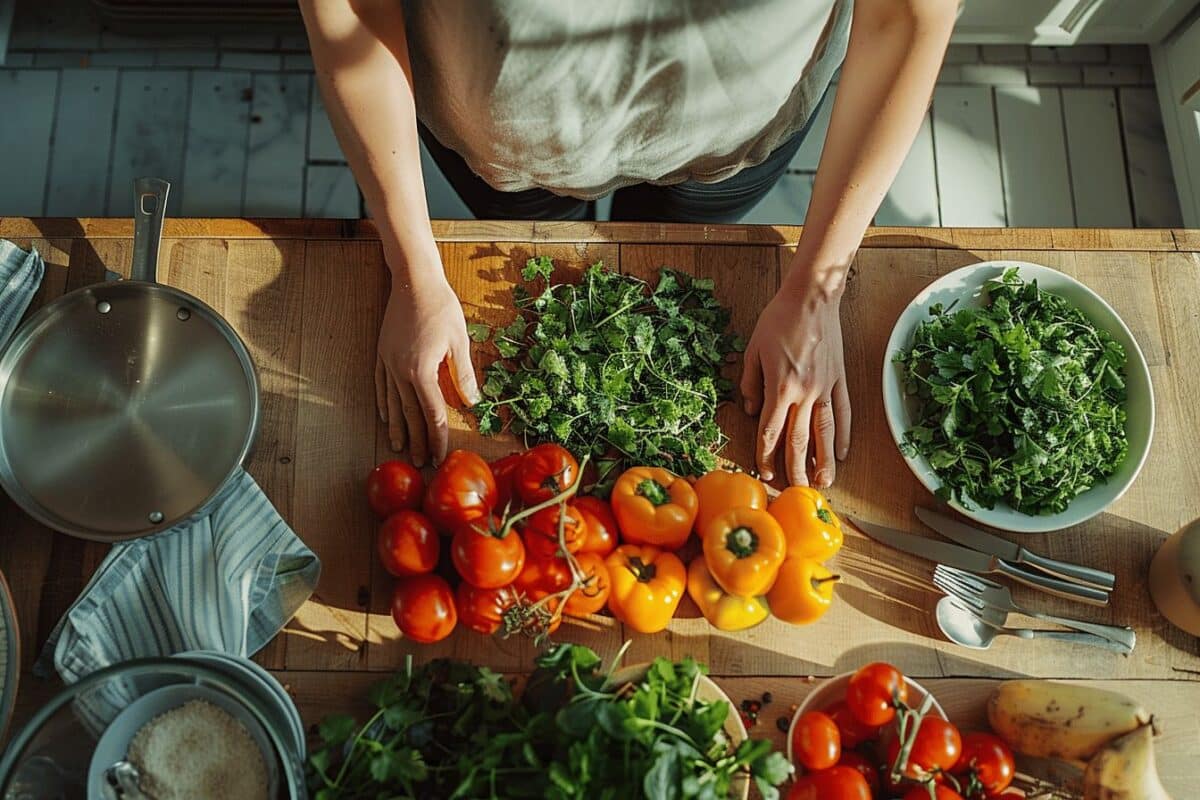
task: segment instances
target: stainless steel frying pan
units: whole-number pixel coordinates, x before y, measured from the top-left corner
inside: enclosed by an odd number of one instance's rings
[[[157,263],[169,184],[161,179],[136,179],[135,230],[131,279],[91,285],[66,294],[40,309],[17,330],[0,359],[0,484],[25,511],[48,526],[75,536],[104,541],[124,540],[155,533],[203,512],[249,454],[259,422],[259,386],[253,362],[238,335],[213,309],[190,294],[156,282]]]

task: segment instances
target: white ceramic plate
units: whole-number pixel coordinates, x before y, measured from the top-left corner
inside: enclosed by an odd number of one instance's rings
[[[1007,268],[1017,267],[1023,281],[1036,280],[1042,289],[1064,297],[1082,311],[1097,327],[1108,332],[1124,348],[1127,359],[1125,368],[1128,452],[1124,461],[1112,477],[1075,498],[1063,512],[1037,517],[1019,513],[1006,504],[997,504],[994,509],[970,508],[956,502],[950,504],[967,517],[995,528],[1020,533],[1039,533],[1062,529],[1082,522],[1102,512],[1125,493],[1144,464],[1152,440],[1155,416],[1151,379],[1142,351],[1123,321],[1101,297],[1080,282],[1056,270],[1032,263],[1012,261],[991,261],[966,266],[939,278],[919,293],[898,318],[885,349],[882,380],[882,391],[887,421],[897,446],[913,422],[912,398],[905,395],[899,367],[891,362],[895,354],[908,350],[919,322],[929,319],[928,309],[937,302],[947,307],[957,299],[959,307],[983,305],[982,287],[988,279],[999,278]],[[926,458],[904,458],[912,471],[931,492],[942,484]]]
[[[87,781],[88,800],[103,800],[101,789],[105,770],[113,764],[126,758],[130,742],[141,728],[153,718],[193,700],[204,700],[227,712],[242,724],[261,751],[268,774],[268,797],[278,797],[278,773],[274,749],[266,733],[248,710],[220,691],[200,685],[178,684],[168,686],[149,692],[132,703],[110,723],[98,741],[90,762]]]

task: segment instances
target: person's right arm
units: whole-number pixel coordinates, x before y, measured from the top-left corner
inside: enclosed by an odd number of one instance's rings
[[[470,345],[460,304],[447,281],[432,234],[423,185],[412,80],[403,15],[397,3],[366,0],[300,0],[318,82],[335,133],[378,226],[391,276],[391,289],[379,337],[376,376],[377,401],[394,449],[409,447],[414,462],[421,466],[429,455],[436,464],[446,455],[448,431],[446,403],[439,388],[437,373],[441,362],[449,357],[463,401],[474,404],[479,398],[470,356]]]

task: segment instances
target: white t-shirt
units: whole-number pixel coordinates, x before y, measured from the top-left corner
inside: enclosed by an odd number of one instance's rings
[[[760,162],[807,121],[843,58],[849,33],[851,0],[414,0],[404,3],[418,117],[444,145],[460,153],[472,169],[497,190],[516,191],[537,187],[592,200],[620,187],[640,182],[719,181]]]

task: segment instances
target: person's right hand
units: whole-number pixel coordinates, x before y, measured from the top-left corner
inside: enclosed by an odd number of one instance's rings
[[[438,372],[440,364],[448,358],[455,384],[463,401],[471,406],[479,401],[477,383],[470,357],[470,342],[460,302],[438,269],[438,274],[409,286],[402,286],[394,275],[378,341],[375,382],[377,404],[381,418],[387,423],[392,448],[398,452],[408,446],[413,464],[422,467],[431,456],[435,465],[444,460],[448,445],[448,425],[447,406],[439,385]]]

